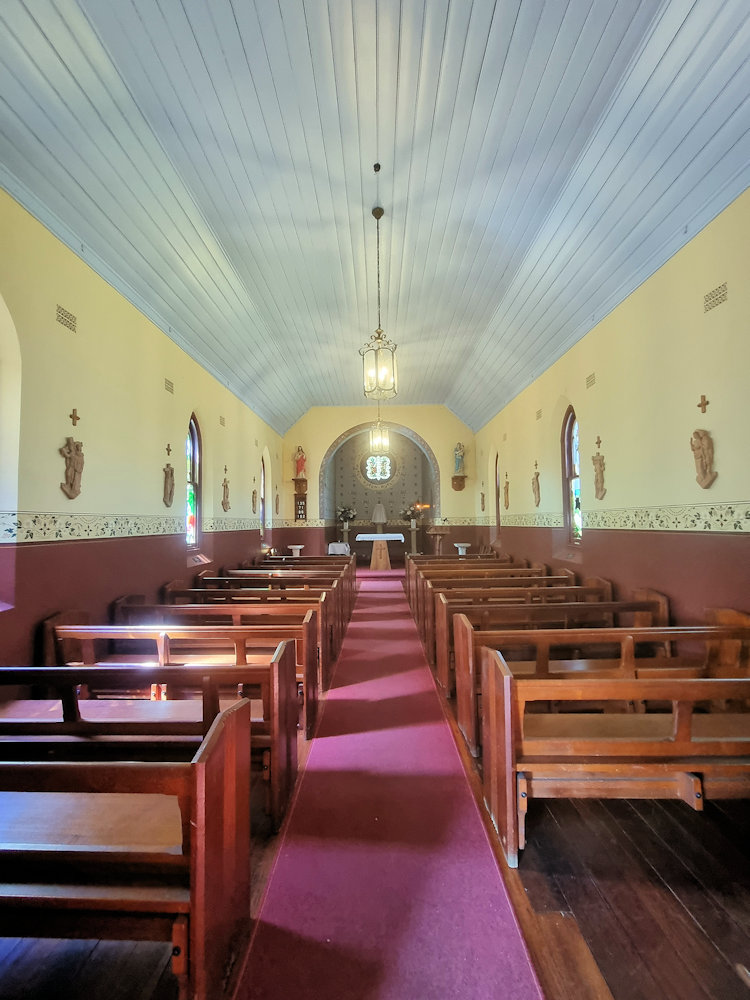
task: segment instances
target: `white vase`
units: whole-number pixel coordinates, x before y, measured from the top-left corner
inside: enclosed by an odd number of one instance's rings
[[[410,525],[411,530],[415,530],[416,528],[416,519],[412,517]]]

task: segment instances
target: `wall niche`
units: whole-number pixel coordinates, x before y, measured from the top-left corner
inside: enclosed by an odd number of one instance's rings
[[[369,434],[366,430],[344,442],[332,457],[329,468],[333,489],[325,492],[334,499],[332,509],[324,515],[333,518],[336,507],[351,506],[357,511],[357,521],[369,522],[375,504],[379,502],[384,505],[389,523],[397,524],[401,521],[400,512],[416,501],[432,504],[432,475],[427,457],[415,443],[397,432],[390,430],[390,447],[385,462],[370,463],[370,475],[376,474],[377,478],[368,478]]]

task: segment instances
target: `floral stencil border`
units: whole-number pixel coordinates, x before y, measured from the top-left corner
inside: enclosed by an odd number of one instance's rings
[[[682,531],[706,531],[728,533],[750,532],[750,501],[732,503],[698,504],[680,506],[594,511],[583,511],[583,529]]]
[[[185,534],[185,520],[181,517],[162,515],[76,514],[20,512],[0,512],[0,543],[25,543],[92,539],[137,537],[167,535]],[[202,523],[202,530],[207,533],[261,529],[258,518],[222,518],[205,518]]]

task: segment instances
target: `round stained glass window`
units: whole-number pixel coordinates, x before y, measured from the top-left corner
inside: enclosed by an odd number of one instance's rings
[[[369,481],[381,483],[386,482],[392,478],[393,472],[391,460],[389,456],[385,455],[370,455],[365,459],[364,468],[364,472],[366,477]]]

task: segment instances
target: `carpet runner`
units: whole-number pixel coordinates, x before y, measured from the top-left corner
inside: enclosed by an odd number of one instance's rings
[[[253,937],[241,995],[256,1000],[466,1000],[539,1000],[541,993],[423,653],[403,590],[403,573],[359,572],[361,587],[317,733],[284,832]]]

